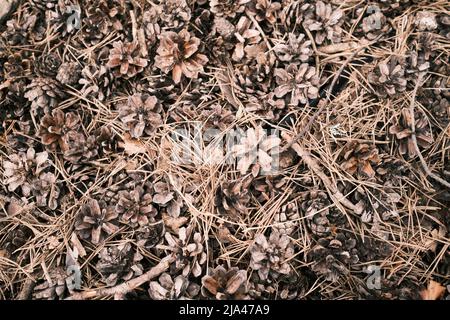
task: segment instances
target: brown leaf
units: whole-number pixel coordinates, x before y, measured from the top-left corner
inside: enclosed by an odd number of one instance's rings
[[[137,139],[133,139],[128,133],[126,133],[123,138],[123,142],[119,142],[119,147],[123,148],[125,152],[126,153],[130,155],[135,154],[145,153],[147,152],[147,148],[146,147],[142,142]]]
[[[437,300],[443,295],[446,290],[446,288],[436,281],[430,280],[427,289],[421,290],[420,294],[423,300]]]

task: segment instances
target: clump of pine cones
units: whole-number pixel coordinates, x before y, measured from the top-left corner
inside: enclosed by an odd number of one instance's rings
[[[450,141],[449,67],[448,63],[449,19],[439,2],[385,0],[366,4],[353,1],[241,0],[85,0],[80,7],[77,1],[40,0],[22,1],[6,0],[0,6],[0,299],[51,299],[96,297],[98,287],[112,290],[125,283],[128,291],[110,295],[116,299],[353,299],[442,298],[448,282],[449,219]],[[372,270],[379,270],[384,289],[375,291],[368,283]],[[157,276],[135,287],[132,279],[156,271]],[[439,294],[428,292],[431,277]],[[29,288],[30,277],[37,279]]]

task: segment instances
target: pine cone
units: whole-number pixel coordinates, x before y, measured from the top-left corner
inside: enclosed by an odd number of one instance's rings
[[[61,64],[61,60],[57,55],[52,53],[46,54],[45,53],[43,54],[37,58],[34,67],[35,67],[35,71],[39,76],[44,77],[52,78],[55,77]]]
[[[159,11],[160,15],[159,17],[162,21],[163,27],[170,29],[176,29],[182,27],[190,21],[191,17],[191,10],[186,0],[159,0]]]
[[[159,276],[158,281],[151,281],[149,284],[149,288],[148,292],[151,299],[156,300],[177,300],[183,297],[186,293],[190,284],[187,278],[182,275],[178,275],[174,280],[168,273],[164,273]]]
[[[192,229],[190,228],[181,227],[178,231],[178,238],[173,237],[170,233],[166,232],[165,239],[171,251],[176,255],[177,259],[170,267],[170,274],[176,274],[181,271],[182,275],[186,277],[191,275],[195,278],[200,276],[202,273],[202,267],[206,261],[207,257],[205,252],[205,248],[203,244],[204,240],[200,233],[194,233],[191,239],[190,238]]]
[[[232,182],[223,182],[217,190],[215,197],[215,205],[220,213],[237,217],[241,214],[245,215],[247,211],[247,205],[250,200],[250,196],[248,192],[248,187],[251,181],[250,179],[242,180],[243,179]]]
[[[85,162],[90,160],[97,156],[99,151],[97,137],[92,135],[86,138],[82,133],[75,131],[69,131],[65,136],[65,141],[67,145],[67,149],[64,153],[64,158],[73,164],[77,164]]]
[[[258,22],[262,22],[267,21],[269,25],[274,25],[277,20],[277,13],[281,8],[281,3],[277,2],[273,2],[269,0],[252,0],[247,2],[247,12],[251,15],[255,16],[255,18]]]
[[[32,189],[30,182],[37,178],[39,178],[44,169],[49,165],[47,152],[36,153],[34,148],[29,148],[26,153],[22,152],[10,155],[8,160],[3,161],[4,174],[4,179],[3,183],[8,186],[8,191],[13,192],[20,186],[23,196],[28,197]]]
[[[47,279],[42,283],[34,287],[33,294],[32,293],[33,299],[54,300],[63,300],[66,296],[67,292],[66,279],[68,277],[65,271],[60,267],[56,268],[52,269],[49,272],[50,279]]]
[[[210,0],[210,10],[215,16],[233,18],[237,16],[235,15],[239,15],[245,11],[245,7],[244,4],[249,1],[243,0]]]
[[[219,265],[215,269],[211,269],[210,274],[202,277],[201,284],[202,282],[201,292],[204,297],[220,300],[241,300],[246,298],[247,288],[246,289],[247,273],[245,270],[240,270],[236,267],[230,268],[227,270],[224,266]]]
[[[119,77],[124,77],[126,80],[133,77],[144,70],[148,63],[147,60],[141,57],[141,54],[137,43],[132,42],[128,42],[124,43],[121,41],[113,43],[113,47],[110,51],[107,67],[112,69],[114,76]]]
[[[183,201],[181,197],[173,190],[170,184],[163,181],[157,181],[153,186],[154,189],[153,202],[157,204],[161,207],[166,208],[167,212],[171,217],[176,218],[180,215],[181,208],[183,205]]]
[[[143,256],[133,250],[129,242],[121,244],[103,248],[98,255],[100,260],[96,263],[96,268],[102,277],[107,286],[114,286],[120,281],[127,281],[134,277],[141,275],[143,272],[143,266],[139,263],[143,258]]]
[[[248,102],[245,106],[246,111],[257,114],[257,115],[268,119],[269,120],[278,121],[281,117],[286,108],[286,104],[284,100],[277,98],[273,92],[269,92],[271,93],[266,94],[261,97],[257,97],[253,95],[249,95]]]
[[[348,274],[349,272],[348,266],[357,263],[359,259],[355,248],[356,240],[346,237],[343,233],[337,234],[335,239],[331,238],[332,239],[325,238],[319,239],[318,243],[308,255],[308,260],[312,262],[311,268],[316,274],[325,276],[326,280],[334,282],[338,280],[340,276]]]
[[[309,228],[312,233],[317,236],[322,237],[328,235],[332,232],[332,226],[330,222],[328,217],[330,214],[330,202],[326,193],[318,190],[314,190],[309,192],[304,196],[305,200],[302,202],[301,207],[307,220],[306,221]]]
[[[68,146],[65,140],[65,137],[68,132],[78,130],[80,123],[80,119],[76,114],[69,112],[65,114],[62,110],[58,109],[54,109],[51,115],[49,114],[45,115],[42,119],[38,135],[41,137],[42,144],[48,147],[52,151],[56,150],[58,145],[63,152],[68,151]]]
[[[120,228],[115,224],[115,220],[118,216],[114,209],[115,208],[107,207],[105,203],[92,199],[82,207],[77,217],[75,225],[75,230],[81,238],[89,241],[94,244],[98,244],[102,242],[106,235],[111,235],[117,232]]]
[[[372,166],[376,166],[380,163],[380,159],[378,155],[378,150],[375,146],[371,146],[367,144],[359,143],[352,142],[344,148],[343,153],[344,162],[342,164],[342,169],[352,175],[356,173],[360,177],[374,178],[375,172]]]
[[[305,20],[303,24],[307,29],[315,34],[315,42],[319,45],[323,43],[326,38],[333,43],[340,42],[341,40],[342,30],[341,26],[344,21],[344,12],[340,9],[335,7],[330,4],[320,1],[316,1],[314,8],[311,6],[304,9],[308,11],[305,14]]]
[[[291,268],[289,264],[286,260],[290,259],[294,253],[294,249],[290,240],[287,236],[276,231],[273,230],[268,240],[263,234],[256,235],[254,244],[250,248],[251,259],[249,265],[253,270],[257,270],[259,278],[263,281],[266,281],[270,277],[277,279],[282,274],[288,274],[291,272]]]
[[[287,42],[281,42],[276,45],[274,49],[279,59],[282,61],[288,62],[300,60],[302,62],[306,62],[312,57],[313,53],[311,46],[311,41],[306,39],[304,34],[299,34],[298,37],[293,33],[289,33]]]
[[[300,219],[299,211],[297,206],[295,202],[289,202],[281,207],[281,210],[275,214],[274,220],[274,224],[272,227],[272,229],[282,234],[290,235],[294,233],[295,229],[298,227]]]
[[[369,83],[374,85],[375,92],[379,97],[385,98],[388,96],[393,96],[397,94],[406,90],[407,81],[404,76],[404,69],[398,58],[392,57],[388,61],[379,63],[375,70],[369,73],[368,78]]]
[[[146,226],[142,226],[136,231],[136,235],[137,245],[146,249],[147,251],[155,247],[162,240],[165,233],[164,223],[161,221],[157,222],[152,222]]]
[[[85,66],[81,72],[81,78],[79,81],[79,83],[84,86],[80,90],[85,97],[94,97],[101,101],[103,101],[110,95],[112,90],[114,87],[114,78],[113,74],[107,69],[103,66],[99,66],[94,64],[90,64]]]
[[[376,6],[372,5],[371,8],[370,14],[363,19],[361,24],[362,30],[367,38],[368,40],[373,40],[382,34],[387,34],[391,29],[390,25],[387,23],[387,19],[380,9]]]
[[[200,39],[191,36],[189,32],[185,29],[177,33],[168,31],[161,34],[160,44],[157,50],[157,55],[155,59],[155,66],[160,69],[165,73],[172,71],[172,78],[175,83],[179,83],[181,80],[182,74],[189,78],[197,78],[199,72],[203,72],[203,66],[208,62],[208,58],[204,55],[197,52],[200,44]]]
[[[285,192],[285,190],[287,179],[280,175],[275,175],[273,176],[268,176],[256,179],[252,183],[253,188],[252,192],[256,199],[261,203],[267,202],[269,200],[279,196]]]
[[[118,202],[116,206],[116,211],[121,215],[121,219],[126,222],[130,221],[134,225],[138,224],[142,226],[148,224],[150,219],[155,217],[158,212],[152,205],[152,196],[150,193],[146,193],[142,187],[137,187],[131,191],[119,191],[119,198]]]
[[[32,102],[32,111],[35,112],[40,109],[44,110],[45,113],[49,113],[57,104],[59,100],[63,99],[65,96],[64,92],[61,89],[58,82],[50,78],[36,78],[32,80],[31,84],[26,87],[27,91],[24,96],[27,99]]]
[[[36,198],[36,205],[40,207],[47,207],[52,210],[56,209],[58,205],[57,200],[59,196],[60,190],[59,186],[56,183],[56,176],[52,173],[42,173],[38,179],[33,180],[32,189],[33,194]]]
[[[147,95],[135,94],[129,97],[127,104],[121,105],[119,108],[119,117],[121,120],[128,128],[132,137],[137,138],[142,136],[144,132],[148,135],[152,134],[158,126],[162,124],[162,118],[160,114],[162,109],[161,105],[158,101],[156,97]]]
[[[219,104],[213,104],[210,108],[206,109],[201,112],[201,118],[204,119],[206,127],[217,128],[223,131],[230,127],[235,120],[235,117],[232,111],[227,108],[223,107]]]
[[[81,69],[77,62],[67,62],[62,64],[61,65],[58,71],[56,78],[61,84],[66,85],[70,85],[72,86],[77,84],[80,79],[81,75]]]
[[[296,64],[291,64],[285,69],[281,69],[279,68],[275,69],[274,73],[278,87],[276,87],[274,92],[277,98],[281,98],[290,93],[290,99],[288,100],[291,105],[296,106],[300,103],[305,104],[307,103],[308,99],[314,99],[318,97],[319,89],[319,78],[316,74],[315,68],[305,63],[302,63],[299,68]]]
[[[20,224],[17,227],[7,232],[6,237],[4,241],[2,241],[2,248],[6,251],[9,256],[13,256],[17,254],[16,250],[20,249],[20,248],[26,244],[29,239],[33,236],[33,231],[24,225]]]
[[[403,108],[401,112],[401,116],[398,124],[389,128],[389,133],[395,135],[398,141],[399,147],[399,151],[402,155],[408,153],[409,156],[412,157],[416,156],[416,152],[415,147],[412,140],[412,133],[411,128],[412,124],[412,120],[409,108]],[[425,148],[431,145],[432,142],[434,141],[430,130],[430,126],[427,118],[425,114],[421,111],[417,111],[417,114],[415,114],[415,133],[417,141],[418,146]]]

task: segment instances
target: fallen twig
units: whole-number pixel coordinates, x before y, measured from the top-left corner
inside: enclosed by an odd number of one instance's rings
[[[132,291],[141,285],[158,276],[164,272],[168,269],[171,263],[175,261],[175,255],[169,255],[161,260],[158,264],[142,275],[121,284],[110,288],[106,288],[94,289],[75,293],[65,300],[80,300],[109,296],[122,297],[127,293]]]

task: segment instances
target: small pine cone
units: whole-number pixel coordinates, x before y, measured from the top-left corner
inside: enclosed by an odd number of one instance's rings
[[[382,34],[387,34],[391,29],[390,25],[388,24],[387,19],[380,9],[376,6],[372,5],[370,11],[368,10],[370,14],[363,19],[361,24],[362,30],[367,39],[373,40]]]
[[[299,66],[291,63],[286,69],[276,68],[274,73],[278,87],[276,87],[274,92],[277,98],[281,98],[287,95],[291,95],[288,99],[289,104],[296,106],[300,103],[305,104],[307,103],[308,99],[314,99],[318,97],[319,89],[319,77],[317,76],[315,68],[304,63]]]
[[[165,235],[165,239],[172,252],[176,254],[177,259],[170,267],[170,273],[175,274],[181,271],[182,275],[186,277],[190,275],[197,279],[202,273],[202,267],[205,263],[207,259],[206,252],[205,254],[204,239],[200,233],[194,233],[191,239],[190,238],[192,229],[190,228],[181,227],[178,231],[178,237],[176,238],[167,231]]]
[[[281,234],[289,235],[293,234],[299,223],[300,217],[298,208],[295,202],[290,202],[287,204],[282,206],[280,212],[275,214],[274,220],[274,224],[272,228]]]
[[[203,71],[203,66],[208,62],[208,58],[204,55],[197,52],[201,42],[199,38],[191,37],[190,33],[185,29],[184,29],[178,33],[168,31],[161,34],[160,44],[157,50],[157,55],[155,58],[155,66],[160,69],[166,74],[172,71],[172,79],[176,84],[180,82],[183,74],[189,78],[198,78],[198,73]]]
[[[253,95],[249,95],[248,102],[245,106],[246,111],[257,114],[258,115],[269,120],[278,121],[283,114],[286,108],[286,104],[283,98],[277,98],[273,92],[269,92],[271,93],[266,94],[261,97],[257,97]]]
[[[119,191],[119,199],[117,204],[115,208],[117,212],[121,215],[121,219],[126,222],[131,222],[132,226],[137,224],[141,226],[149,224],[150,219],[155,217],[158,212],[154,206],[152,205],[153,201],[151,193],[146,193],[142,187],[138,186],[134,190],[130,191]]]
[[[39,178],[44,169],[49,166],[48,157],[48,153],[44,151],[45,152],[36,153],[34,148],[29,148],[26,153],[22,152],[10,155],[8,160],[3,161],[4,177],[3,183],[8,186],[8,191],[13,192],[20,186],[23,196],[28,197],[32,189],[30,182],[37,178]]]
[[[31,84],[26,87],[27,91],[24,96],[26,98],[32,103],[32,111],[35,112],[40,109],[44,110],[45,113],[49,113],[57,104],[59,100],[63,99],[65,96],[64,92],[61,89],[58,82],[50,78],[34,78],[31,83]]]
[[[36,59],[36,61],[34,67],[35,72],[42,77],[54,78],[58,72],[58,70],[61,65],[61,60],[57,55],[52,53],[46,54],[44,53]]]
[[[150,45],[152,45],[156,43],[161,32],[161,28],[158,22],[160,16],[159,7],[158,7],[153,6],[144,12],[143,17],[143,25],[146,38]]]
[[[138,247],[142,247],[148,251],[153,248],[159,243],[161,242],[165,233],[164,223],[161,221],[157,222],[152,222],[145,226],[141,226],[136,232],[136,237]]]
[[[231,126],[234,121],[235,121],[235,117],[233,112],[227,108],[223,107],[219,104],[215,104],[210,107],[206,109],[201,112],[201,117],[205,122],[205,126],[209,126],[213,128],[217,128],[224,131]]]
[[[240,270],[236,267],[227,269],[220,265],[214,269],[210,270],[210,274],[203,276],[201,281],[202,285],[201,290],[202,295],[207,298],[221,300],[241,300],[246,298],[247,290],[246,286],[247,278],[247,272],[244,270]]]
[[[92,135],[87,138],[82,133],[75,131],[69,131],[65,136],[66,141],[67,145],[67,149],[64,153],[64,158],[73,164],[77,164],[88,161],[92,159],[98,155],[98,145],[96,137]]]
[[[13,256],[19,252],[15,252],[26,244],[28,240],[32,237],[33,233],[32,230],[25,226],[20,224],[12,230],[10,230],[6,233],[6,237],[4,241],[2,241],[2,247],[6,252],[9,256]]]
[[[81,91],[84,97],[92,97],[96,98],[101,101],[104,101],[111,93],[114,86],[114,76],[106,67],[93,64],[85,66],[81,72],[81,78],[78,83],[82,85]]]
[[[279,12],[281,8],[281,3],[277,2],[272,2],[269,0],[253,0],[251,1],[246,1],[247,3],[246,11],[251,15],[253,15],[258,22],[262,22],[267,21],[268,24],[273,25],[276,23],[278,10]]]
[[[290,62],[294,60],[299,60],[302,62],[306,62],[312,57],[313,53],[311,46],[311,41],[306,39],[304,34],[299,34],[298,37],[293,33],[289,33],[287,42],[281,42],[275,46],[274,50],[278,57],[281,61]]]
[[[75,62],[68,62],[61,64],[61,65],[58,71],[56,78],[61,84],[66,85],[74,85],[78,84],[78,82],[81,76],[81,67]]]
[[[348,267],[353,264],[357,263],[359,259],[355,248],[356,244],[356,239],[348,238],[343,234],[339,232],[334,239],[323,238],[319,239],[318,244],[308,253],[308,260],[312,262],[311,268],[316,274],[325,276],[326,280],[334,282],[338,280],[340,277],[349,273]]]
[[[105,203],[93,199],[81,207],[80,213],[78,213],[75,225],[75,229],[80,238],[87,240],[94,244],[98,244],[102,242],[106,235],[111,235],[117,232],[120,228],[114,223],[118,215],[112,207],[106,207]]]
[[[172,279],[171,275],[167,273],[162,273],[156,281],[151,281],[149,284],[149,288],[148,292],[151,299],[156,300],[175,300],[184,299],[186,295],[191,297],[197,295],[199,290],[198,285],[194,283],[190,283],[188,279],[184,275],[179,275],[174,279]]]
[[[414,22],[416,26],[419,31],[432,31],[438,28],[438,24],[436,18],[436,14],[430,11],[421,11],[417,12],[415,17]]]
[[[245,11],[245,0],[210,0],[210,9],[212,13],[216,16],[229,18],[233,18],[239,15]]]
[[[320,1],[317,1],[314,6],[305,7],[306,12],[305,15],[304,26],[315,35],[315,40],[316,44],[320,45],[327,39],[333,43],[341,42],[342,29],[341,27],[344,21],[344,11],[335,7],[331,4]]]
[[[251,259],[249,265],[253,270],[257,270],[259,278],[263,281],[266,281],[269,277],[276,279],[282,274],[286,275],[292,271],[288,261],[294,254],[294,250],[293,245],[287,235],[278,232],[273,230],[268,240],[263,234],[256,235],[254,244],[250,248]]]
[[[402,108],[401,115],[398,124],[389,128],[389,133],[395,135],[398,142],[400,154],[407,154],[411,157],[416,156],[416,150],[412,138],[412,121],[411,114],[409,108]],[[430,125],[428,119],[425,114],[421,111],[417,111],[415,115],[415,132],[417,143],[419,147],[426,148],[430,146],[434,140],[431,132]]]
[[[245,214],[247,211],[247,205],[250,200],[250,196],[248,192],[248,187],[251,181],[250,179],[241,180],[243,179],[232,182],[223,182],[217,190],[215,197],[215,205],[220,213],[237,217],[241,214]]]
[[[47,114],[42,118],[38,135],[41,137],[41,141],[43,145],[47,146],[49,150],[54,151],[59,145],[61,151],[65,152],[68,148],[65,137],[68,132],[78,130],[80,125],[80,121],[79,117],[75,114],[70,112],[66,113],[59,109],[54,109],[51,114]]]
[[[114,1],[94,0],[92,4],[86,6],[86,17],[83,18],[84,30],[82,34],[83,40],[93,46],[96,45],[104,39],[112,30],[119,31],[123,31],[123,26],[119,18],[126,13],[125,7],[118,1]]]
[[[133,77],[144,70],[148,63],[147,60],[141,57],[141,53],[139,49],[139,45],[134,42],[128,42],[124,43],[121,41],[113,43],[113,47],[110,51],[107,67],[111,69],[115,77],[124,77],[126,80]]]
[[[403,66],[400,60],[395,57],[391,57],[388,61],[380,62],[376,68],[371,72],[369,73],[368,78],[369,83],[373,85],[375,90],[375,93],[382,98],[385,98],[389,96],[394,96],[397,94],[406,90],[407,81],[404,76],[405,71]]]
[[[66,297],[67,293],[67,287],[66,280],[68,277],[65,271],[60,267],[52,269],[49,272],[50,279],[47,279],[42,283],[34,287],[32,295],[33,299],[42,300],[62,300]]]
[[[161,112],[162,108],[156,97],[148,95],[135,94],[129,97],[127,103],[119,107],[119,117],[123,123],[127,126],[131,136],[134,138],[138,138],[142,136],[144,132],[148,135],[151,135],[162,122]]]
[[[157,181],[153,186],[154,190],[153,201],[155,203],[162,207],[166,208],[167,212],[171,217],[175,218],[179,217],[183,203],[182,199],[172,187],[170,184],[163,181]]]
[[[176,29],[182,27],[190,21],[191,17],[191,10],[189,4],[184,0],[159,0],[159,7],[160,15],[159,17],[162,21],[162,26],[171,29]]]
[[[127,242],[121,244],[103,248],[98,254],[99,260],[96,265],[96,268],[102,277],[107,286],[114,286],[120,281],[127,281],[136,276],[142,275],[144,269],[140,263],[144,256],[133,250],[131,244]]]
[[[36,205],[40,207],[47,207],[52,210],[55,210],[57,207],[57,200],[59,196],[60,190],[59,186],[56,183],[56,176],[52,173],[42,173],[39,178],[34,180],[32,186],[32,192],[36,198]]]
[[[356,173],[358,177],[362,177],[373,178],[375,175],[375,171],[372,166],[377,166],[380,162],[380,158],[378,154],[378,150],[376,146],[370,146],[369,144],[352,142],[345,147],[343,151],[343,158],[342,169],[351,175]]]
[[[302,210],[306,219],[307,224],[311,232],[315,235],[321,237],[328,235],[332,232],[331,224],[328,218],[330,212],[329,205],[330,207],[330,202],[326,193],[324,192],[315,190],[307,193],[304,200],[301,205]]]
[[[3,65],[5,79],[12,80],[19,77],[25,77],[31,75],[31,63],[29,59],[22,52],[18,53],[17,52],[8,56],[7,59]]]
[[[280,195],[285,192],[284,188],[286,184],[287,179],[282,176],[269,176],[257,179],[252,182],[253,189],[252,192],[256,198],[261,204]]]

